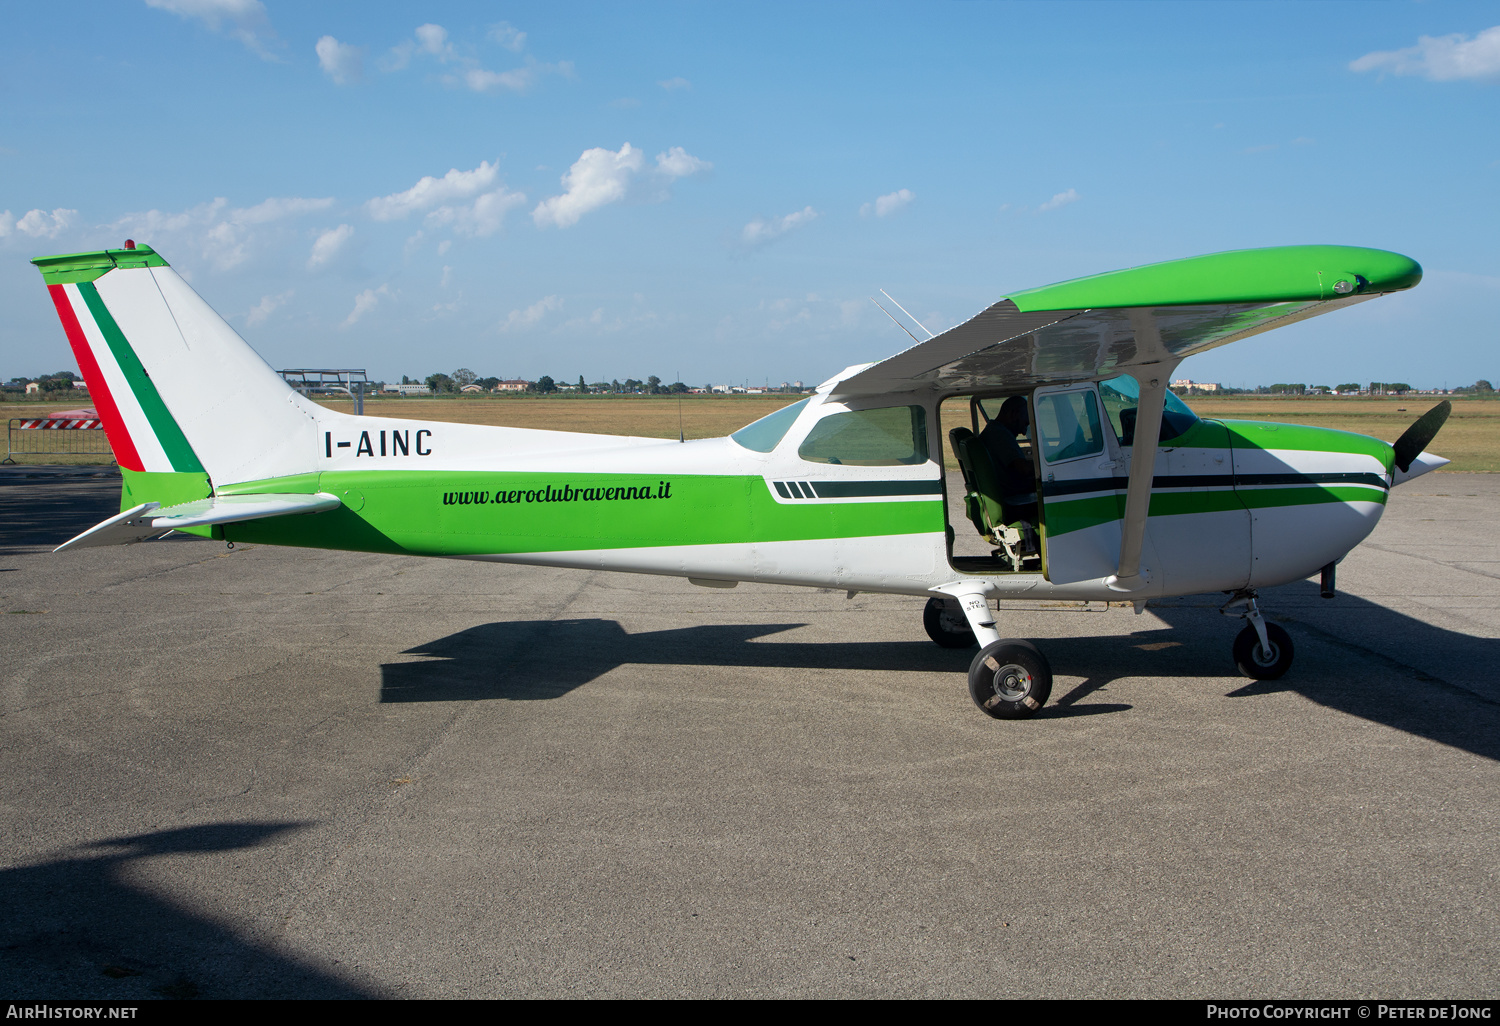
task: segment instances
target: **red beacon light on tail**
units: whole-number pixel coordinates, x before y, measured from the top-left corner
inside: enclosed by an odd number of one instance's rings
[[[136,242],[132,239],[125,240],[123,248],[127,250],[134,250],[136,247]]]

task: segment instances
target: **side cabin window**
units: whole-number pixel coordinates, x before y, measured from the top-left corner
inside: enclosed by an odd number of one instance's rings
[[[1130,375],[1122,375],[1099,383],[1100,394],[1107,415],[1122,447],[1128,447],[1133,445],[1139,397],[1139,383]],[[1159,440],[1165,442],[1187,432],[1200,418],[1171,391],[1166,394]]]
[[[1050,464],[1101,453],[1105,447],[1102,425],[1092,390],[1046,394],[1037,397],[1035,412],[1036,429],[1043,457]]]
[[[924,407],[912,405],[836,413],[818,420],[799,448],[798,455],[808,462],[855,466],[885,466],[922,464],[928,461],[928,446]]]

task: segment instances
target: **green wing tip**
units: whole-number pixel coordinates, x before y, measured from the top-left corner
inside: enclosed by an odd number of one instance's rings
[[[1333,300],[1349,295],[1393,292],[1413,287],[1422,279],[1422,269],[1416,261],[1397,253],[1363,247],[1307,245],[1229,251],[1129,268],[1014,293],[1009,298],[1023,311],[1240,303],[1265,303]]]

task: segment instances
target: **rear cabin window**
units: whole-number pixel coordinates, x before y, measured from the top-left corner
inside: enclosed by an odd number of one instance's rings
[[[832,414],[817,422],[799,448],[798,455],[808,462],[856,466],[920,465],[929,459],[924,407],[918,406],[900,406]]]
[[[1036,399],[1036,427],[1043,457],[1049,464],[1101,453],[1104,447],[1103,429],[1092,391],[1080,391],[1042,395]]]

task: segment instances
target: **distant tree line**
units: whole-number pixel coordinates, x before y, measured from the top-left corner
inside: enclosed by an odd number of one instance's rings
[[[677,394],[689,392],[692,387],[680,381],[665,385],[660,378],[653,375],[644,380],[632,379],[588,383],[581,374],[575,384],[562,384],[550,375],[543,375],[539,379],[527,383],[527,390],[541,395],[561,392],[611,394]],[[401,384],[425,384],[433,394],[460,393],[467,385],[476,385],[488,391],[493,389],[503,380],[493,376],[480,377],[469,368],[460,368],[450,373],[437,373],[429,375],[419,382],[403,374]]]
[[[30,383],[36,382],[43,393],[74,392],[74,382],[82,379],[73,371],[60,371],[55,373],[34,378],[22,377],[14,377],[0,386],[5,391],[17,391],[24,392]]]

